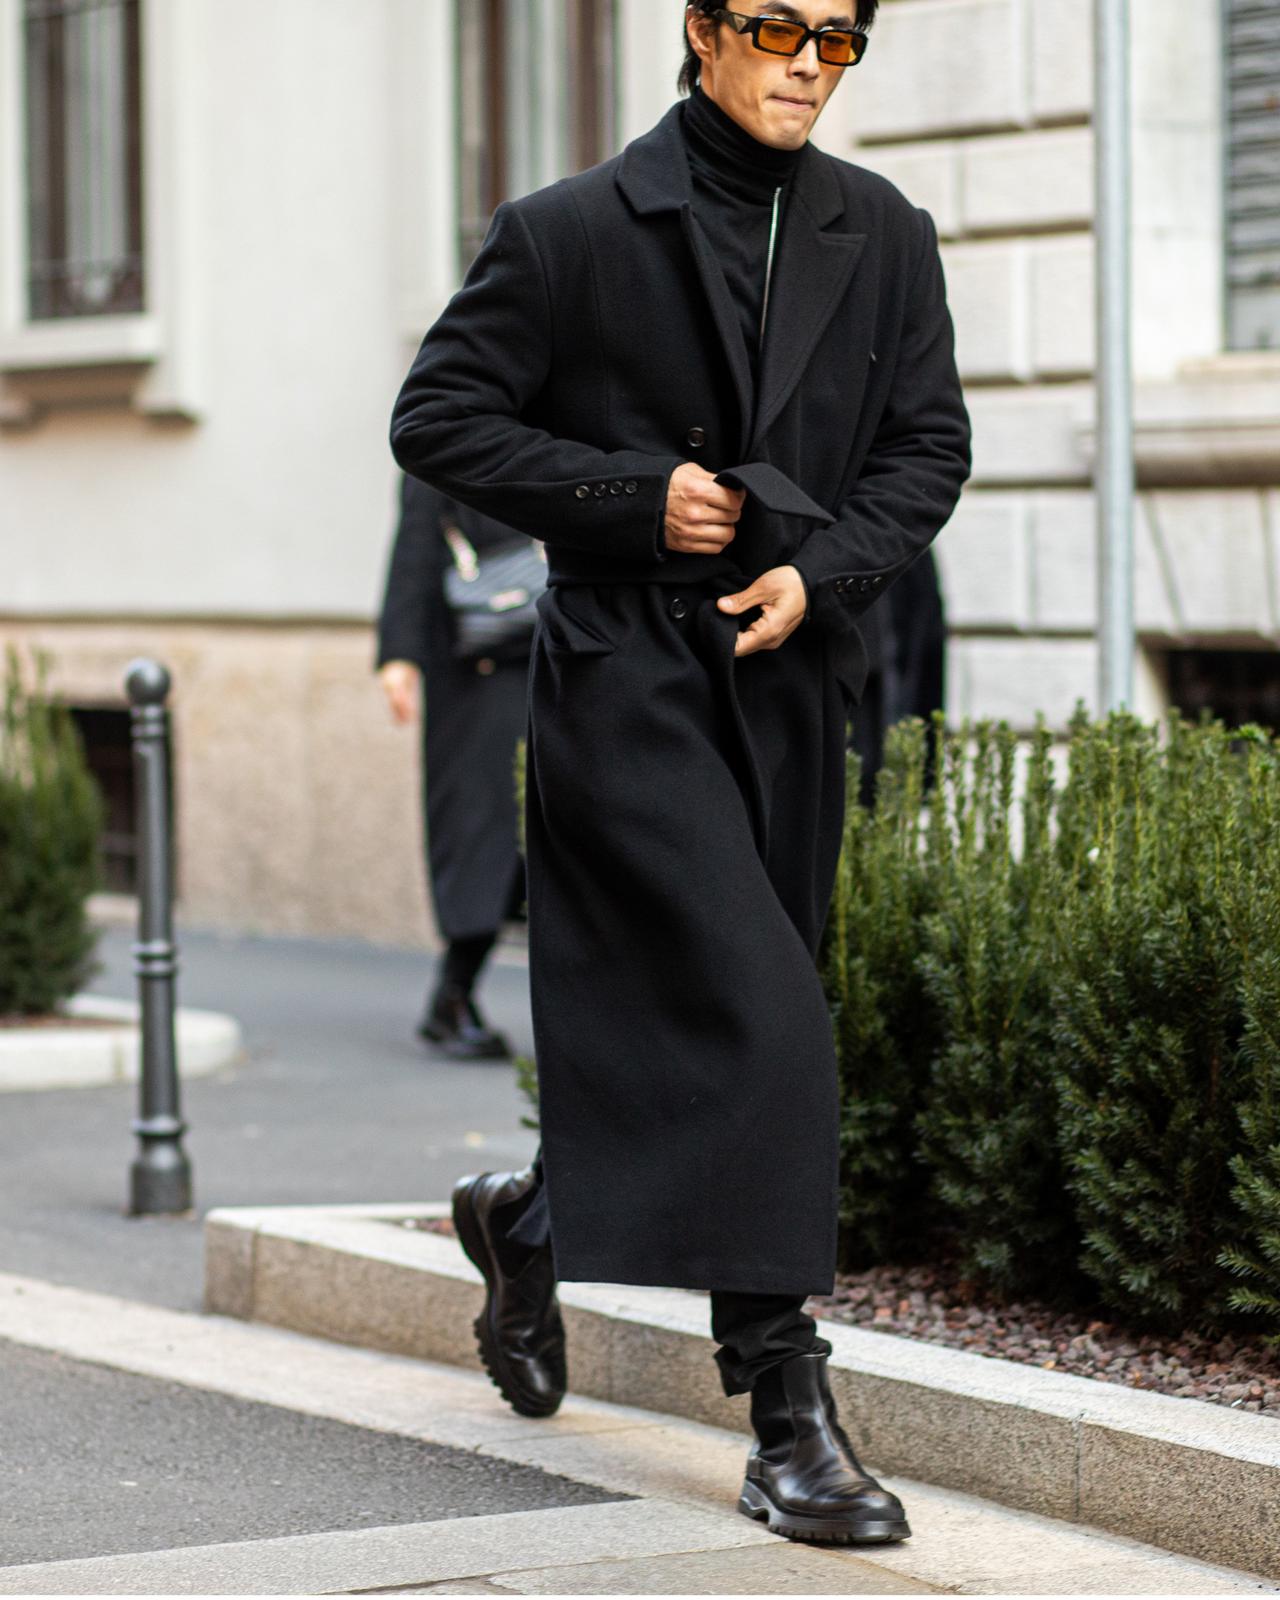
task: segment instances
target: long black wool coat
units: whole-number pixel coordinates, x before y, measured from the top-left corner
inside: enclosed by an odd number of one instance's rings
[[[457,628],[443,589],[445,571],[452,558],[441,529],[446,518],[457,524],[477,551],[504,546],[519,534],[450,501],[424,483],[406,475],[401,485],[400,514],[389,560],[378,628],[377,667],[395,659],[413,662],[423,671],[423,784],[428,877],[438,929],[447,940],[492,932],[524,902],[524,876],[518,848],[514,768],[517,742],[526,732],[528,652],[506,653],[500,658],[461,659],[452,654]]]
[[[393,411],[392,447],[403,469],[546,543],[551,575],[529,671],[526,827],[531,988],[552,1241],[561,1278],[794,1294],[830,1289],[835,1255],[838,1107],[832,1027],[814,960],[832,888],[843,820],[846,717],[866,671],[856,621],[947,521],[969,469],[969,439],[933,222],[884,179],[808,146],[791,182],[778,240],[758,394],[723,276],[695,217],[677,106],[616,159],[500,208],[463,285],[425,338]],[[664,548],[667,480],[683,460],[695,460],[750,490],[734,540],[717,556],[694,556]],[[714,601],[784,561],[798,566],[811,593],[808,617],[778,649],[734,657],[739,621]]]

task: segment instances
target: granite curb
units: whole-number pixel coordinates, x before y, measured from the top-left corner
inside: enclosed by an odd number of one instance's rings
[[[1280,1424],[1272,1419],[825,1322],[833,1390],[857,1448],[881,1471],[964,1491],[1006,1506],[1107,1530],[1189,1556],[1279,1578]],[[482,1282],[453,1239],[402,1225],[448,1212],[444,1205],[240,1208],[211,1211],[205,1222],[207,1310],[387,1352],[478,1369],[471,1324],[482,1303]],[[577,1393],[746,1433],[746,1400],[721,1394],[711,1356],[705,1297],[678,1290],[564,1283],[560,1289],[570,1341],[570,1381]]]
[[[78,1025],[62,1029],[52,1025],[0,1029],[0,1092],[86,1087],[133,1082],[138,1079],[140,1058],[139,1009],[137,1002],[79,995],[67,1003],[64,1010]],[[207,1076],[243,1057],[242,1029],[234,1018],[218,1012],[181,1008],[176,1013],[176,1043],[181,1078]],[[104,1024],[99,1028],[85,1024],[97,1020]]]

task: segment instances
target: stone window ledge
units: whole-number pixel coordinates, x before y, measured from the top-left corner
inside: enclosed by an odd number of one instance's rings
[[[1199,486],[1280,484],[1280,352],[1241,352],[1186,362],[1173,380],[1136,383],[1134,394],[1134,451],[1139,483]],[[1092,419],[1076,428],[1077,443],[1091,467],[1096,451],[1096,430]]]
[[[164,355],[159,318],[144,314],[123,316],[70,319],[28,324],[13,330],[0,339],[0,425],[25,426],[50,410],[89,405],[115,404],[129,406],[137,403],[142,385]]]

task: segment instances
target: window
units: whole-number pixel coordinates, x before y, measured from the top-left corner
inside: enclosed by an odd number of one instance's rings
[[[1253,722],[1280,733],[1280,654],[1270,650],[1182,649],[1167,652],[1166,665],[1169,704],[1194,721],[1205,710],[1232,728]]]
[[[141,87],[140,0],[24,0],[25,40],[28,315],[32,321],[99,316],[141,311],[144,305]]]
[[[1233,349],[1280,348],[1280,0],[1224,0],[1225,41],[1226,253],[1227,345]]]
[[[457,0],[459,167],[459,263],[465,268],[480,245],[496,205],[599,162],[613,152],[615,142],[614,23],[612,0]]]
[[[135,800],[130,713],[127,709],[73,706],[69,709],[83,742],[87,763],[102,792],[106,814],[101,842],[105,888],[111,892],[135,894],[138,886],[138,844],[135,819]]]

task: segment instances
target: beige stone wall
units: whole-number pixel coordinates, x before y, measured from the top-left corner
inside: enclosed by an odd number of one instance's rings
[[[123,670],[135,655],[154,655],[172,672],[179,912],[190,925],[300,935],[343,935],[402,945],[436,943],[423,883],[418,730],[392,727],[372,672],[373,634],[367,626],[22,621],[0,621],[3,639],[52,653],[54,689],[73,703],[124,706]]]

